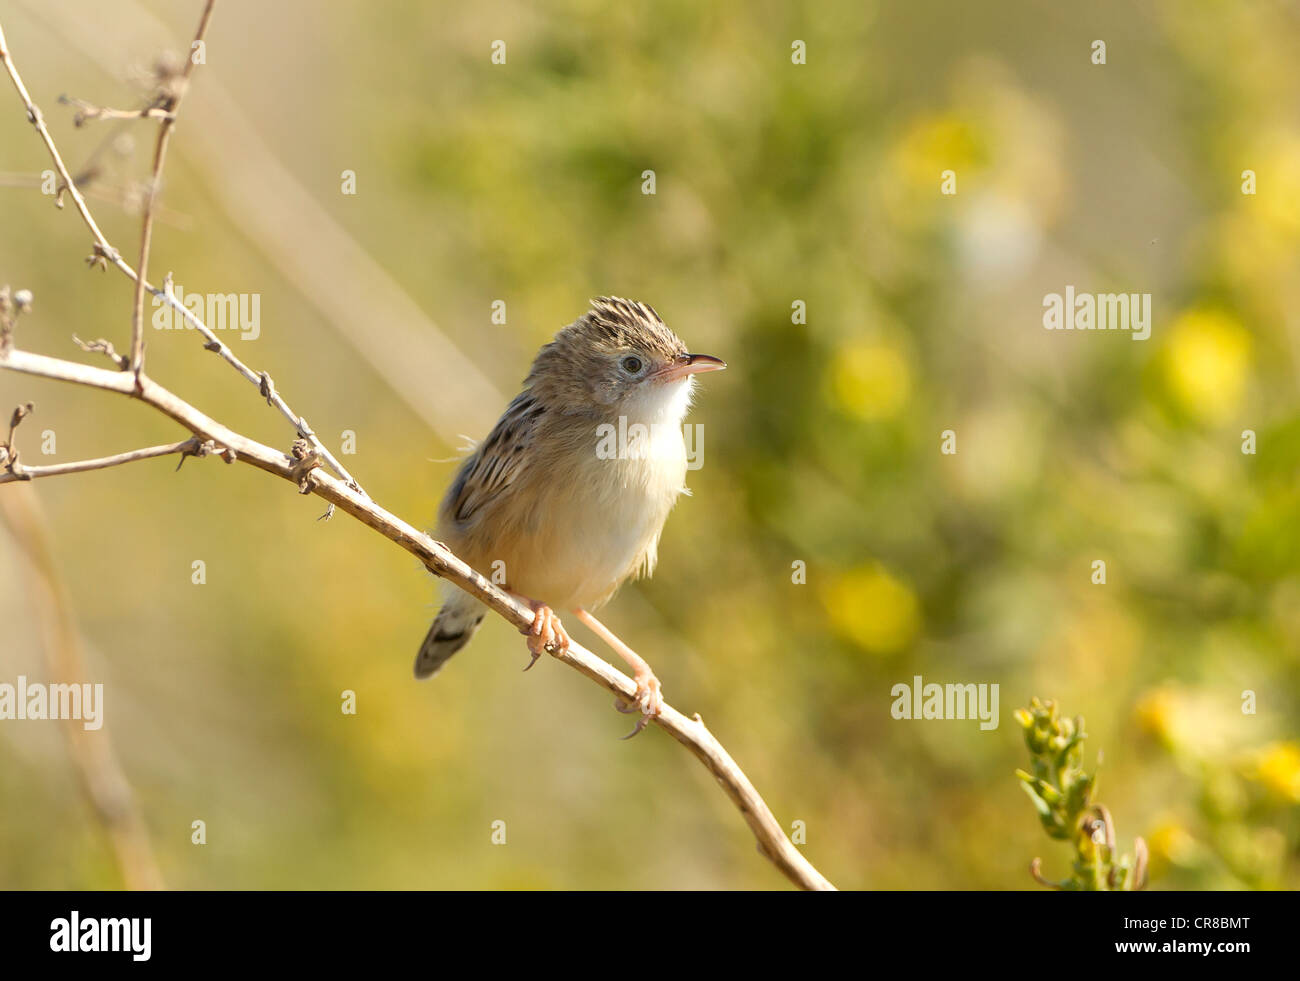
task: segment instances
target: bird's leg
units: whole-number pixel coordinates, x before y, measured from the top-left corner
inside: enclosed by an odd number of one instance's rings
[[[633,731],[626,738],[630,738],[640,732],[651,720],[659,715],[664,704],[659,681],[647,663],[589,612],[580,606],[573,611],[576,616],[627,662],[632,669],[637,688],[634,705],[628,706],[622,701],[616,701],[615,706],[620,712],[629,713],[640,710],[642,716]]]
[[[531,625],[527,628],[521,628],[520,632],[525,635],[528,648],[532,656],[529,665],[523,670],[528,671],[533,666],[543,653],[562,653],[567,650],[570,644],[570,639],[563,627],[559,618],[550,607],[543,603],[517,594],[512,594],[530,606],[535,615]]]

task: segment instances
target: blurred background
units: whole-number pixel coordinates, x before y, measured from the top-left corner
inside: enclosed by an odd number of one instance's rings
[[[1095,3],[1075,12],[1044,2],[656,3],[256,4],[220,2],[174,140],[150,270],[196,292],[260,294],[260,336],[229,343],[277,386],[336,452],[354,434],[345,463],[375,499],[417,525],[430,526],[464,439],[484,437],[544,342],[602,293],[649,301],[692,348],[726,358],[731,370],[704,378],[690,421],[703,427],[703,463],[666,527],[656,578],[622,591],[602,617],[653,664],[676,708],[703,716],[787,827],[804,822],[807,856],[841,888],[1035,889],[1026,868],[1039,855],[1050,878],[1068,875],[1069,847],[1045,838],[1013,772],[1029,760],[1012,711],[1038,694],[1087,719],[1087,756],[1124,848],[1148,840],[1154,888],[1295,888],[1300,882],[1300,410],[1295,399],[1300,339],[1300,10],[1293,2]],[[182,888],[784,888],[709,773],[659,731],[620,743],[629,725],[602,690],[550,660],[530,672],[519,635],[496,619],[430,684],[415,684],[409,666],[435,608],[435,582],[410,556],[345,516],[318,523],[322,504],[250,468],[164,460],[0,489],[37,496],[92,680],[105,683],[106,723],[167,885]],[[74,125],[60,93],[124,109],[142,104],[159,51],[185,52],[201,3],[10,0],[1,13],[14,58],[109,238],[134,265],[155,123]],[[6,79],[0,97],[0,281],[35,293],[16,335],[23,349],[82,360],[70,335],[129,344],[130,281],[86,268],[91,239],[70,206],[58,212],[36,187],[48,161]],[[79,784],[58,724],[0,722],[0,887],[120,888],[124,874]],[[29,465],[79,459],[184,438],[173,424],[126,399],[0,371],[0,409],[35,401],[17,442]],[[157,380],[247,435],[287,449],[291,428],[190,332],[148,331],[148,369]],[[0,523],[0,681],[48,678],[45,632],[28,562]],[[1044,295],[1078,291],[1151,293],[1152,336],[1043,330]],[[924,681],[1000,684],[1001,726],[891,718],[892,686]]]

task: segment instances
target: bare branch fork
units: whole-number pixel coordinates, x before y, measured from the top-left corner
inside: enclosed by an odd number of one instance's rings
[[[93,217],[85,198],[78,188],[45,124],[43,114],[33,101],[10,56],[2,25],[0,25],[0,57],[23,103],[28,118],[47,149],[59,178],[55,199],[56,206],[62,209],[64,193],[70,196],[92,235],[92,254],[86,260],[91,267],[105,268],[112,265],[143,289],[166,304],[203,337],[205,350],[215,352],[251,383],[296,429],[300,438],[306,439],[328,467],[360,492],[360,486],[331,452],[322,443],[303,417],[295,413],[278,391],[267,373],[252,370],[172,293],[170,274],[166,277],[162,288],[155,287],[123,260],[118,249],[111,245]],[[206,29],[215,0],[208,0],[200,24],[198,41]],[[165,121],[169,131],[175,122],[175,105]],[[133,352],[137,338],[135,309],[133,305]],[[138,362],[129,359],[120,366],[124,371],[134,367]],[[155,197],[155,178],[151,182],[149,210]],[[185,80],[194,66],[192,55],[187,61]]]
[[[535,613],[479,574],[443,545],[372,501],[275,390],[267,374],[250,369],[171,293],[170,276],[161,290],[150,286],[143,275],[148,259],[152,208],[181,92],[169,106],[162,121],[142,233],[140,276],[125,263],[99,230],[14,66],[0,25],[0,57],[63,183],[95,240],[92,264],[113,265],[135,282],[131,355],[118,355],[105,340],[83,347],[105,354],[119,370],[111,370],[24,351],[13,345],[14,324],[21,310],[10,304],[0,309],[0,369],[114,392],[142,402],[181,425],[193,438],[98,459],[44,467],[19,465],[12,431],[0,457],[0,483],[93,470],[166,455],[220,455],[227,463],[240,462],[294,483],[301,493],[315,495],[350,515],[417,557],[428,570],[467,591],[521,631],[531,625]],[[295,426],[298,437],[289,455],[235,432],[151,379],[144,371],[142,352],[142,304],[144,291],[162,298],[205,338],[205,349],[216,351]],[[792,844],[756,789],[697,714],[691,719],[667,704],[654,722],[681,743],[710,770],[751,828],[761,852],[800,888],[821,890],[834,888]],[[630,704],[637,690],[633,680],[575,642],[556,658]],[[195,40],[202,39],[215,1],[207,0]],[[194,62],[190,61],[183,75],[187,81]]]

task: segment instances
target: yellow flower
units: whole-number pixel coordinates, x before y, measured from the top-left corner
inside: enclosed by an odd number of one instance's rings
[[[915,638],[921,624],[917,599],[909,587],[880,567],[872,565],[848,572],[837,578],[823,594],[823,600],[833,624],[842,634],[867,651],[882,655],[890,655],[902,650]]]
[[[1180,822],[1173,818],[1165,818],[1155,828],[1147,838],[1152,865],[1156,871],[1168,864],[1185,867],[1196,866],[1202,855],[1202,848]]]
[[[1300,742],[1277,742],[1261,749],[1255,759],[1251,777],[1266,786],[1269,790],[1292,803],[1300,803]]]
[[[941,172],[952,169],[961,175],[983,161],[985,154],[975,127],[971,122],[954,113],[946,113],[926,116],[913,121],[895,149],[896,165],[910,184],[930,190],[938,190]]]
[[[1248,377],[1251,347],[1250,335],[1237,319],[1221,311],[1195,309],[1183,313],[1172,326],[1163,354],[1165,381],[1172,395],[1185,410],[1203,421],[1212,423],[1227,419],[1240,403]]]
[[[1293,132],[1276,132],[1266,137],[1251,156],[1258,159],[1256,195],[1241,195],[1243,205],[1253,206],[1270,226],[1286,235],[1294,237],[1300,233],[1300,136]]]
[[[1182,717],[1182,707],[1177,692],[1167,686],[1161,686],[1146,693],[1135,706],[1134,715],[1140,728],[1152,735],[1161,743],[1167,746],[1171,746],[1177,743]]]
[[[895,348],[880,341],[856,341],[841,347],[834,356],[830,369],[830,385],[835,402],[842,409],[864,420],[890,419],[902,409],[910,393],[911,374],[907,359]]]

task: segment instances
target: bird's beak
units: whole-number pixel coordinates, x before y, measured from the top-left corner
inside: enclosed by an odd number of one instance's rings
[[[659,380],[664,382],[676,380],[694,374],[725,369],[727,366],[725,362],[713,356],[700,354],[685,354],[677,357],[674,362],[663,368],[657,374]]]

